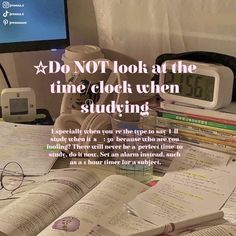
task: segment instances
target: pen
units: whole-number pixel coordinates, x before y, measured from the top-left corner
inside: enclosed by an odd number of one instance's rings
[[[158,226],[157,228],[141,232],[129,235],[130,236],[153,236],[165,233],[169,233],[174,231],[180,229],[203,223],[210,221],[217,220],[215,219],[223,218],[224,214],[222,211],[218,211],[207,214],[188,219],[173,223],[169,223],[165,225]]]

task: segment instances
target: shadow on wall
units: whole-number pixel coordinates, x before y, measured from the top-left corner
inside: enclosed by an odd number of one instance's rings
[[[98,36],[97,25],[94,7],[93,0],[68,0],[69,23],[70,27],[71,44],[73,45],[80,44],[91,44],[98,45]]]
[[[37,108],[44,108],[48,109],[54,119],[59,115],[60,107],[61,106],[62,94],[50,94],[50,84],[59,80],[64,83],[65,79],[63,74],[61,73],[46,75],[40,74],[36,76],[34,66],[39,64],[40,60],[47,66],[49,60],[54,60],[58,61],[62,64],[61,58],[64,51],[59,49],[57,52],[46,51],[30,52],[18,53],[14,53],[14,58],[16,70],[16,74],[18,79],[19,86],[24,87],[28,86],[33,88],[35,90],[37,99]],[[82,44],[98,44],[97,27],[93,4],[93,0],[68,0],[68,12],[70,31],[70,35],[71,45]]]

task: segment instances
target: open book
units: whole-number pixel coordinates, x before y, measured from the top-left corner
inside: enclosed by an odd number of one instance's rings
[[[235,169],[235,162],[229,165],[231,157],[227,155],[220,155],[213,151],[208,151],[195,147],[185,148],[182,156],[174,159],[167,174],[158,182],[157,186],[150,188],[130,178],[119,175],[111,175],[101,182],[95,174],[85,169],[72,168],[55,171],[46,176],[37,187],[31,189],[18,199],[5,206],[0,211],[0,236],[32,236],[36,235],[45,236],[62,236],[66,235],[73,236],[118,236],[139,235],[144,236],[161,234],[165,231],[170,235],[183,235],[201,227],[204,222],[206,227],[216,225],[201,234],[196,234],[202,231],[195,231],[194,235],[236,236],[234,226],[225,225],[222,215],[218,210],[223,209],[227,217],[233,224],[236,220],[236,195],[234,191],[236,186]],[[223,221],[211,224],[219,219]],[[13,193],[13,198],[18,194]],[[222,222],[224,225],[219,226]]]
[[[128,203],[142,193],[149,191],[147,186],[127,177],[113,174],[100,183],[96,175],[89,171],[82,169],[64,169],[56,172],[51,175],[37,187],[31,190],[18,199],[4,208],[0,212],[0,235],[19,236],[32,236],[36,235],[45,236],[63,235],[76,236],[84,235],[95,236],[119,236],[136,234],[141,232],[140,236],[144,232],[156,229],[157,225],[147,221],[131,212]],[[228,226],[216,226],[221,228],[212,230],[223,230],[231,232],[233,229]],[[216,218],[204,219],[210,222]],[[220,234],[221,236],[226,235],[236,235],[236,234]],[[208,234],[198,234],[204,236]],[[209,234],[210,235],[218,235],[216,234]]]
[[[216,231],[220,232],[218,235],[222,236],[227,235],[236,236],[234,232],[234,226],[229,226],[228,220],[232,221],[236,218],[235,199],[235,194],[232,195],[236,185],[235,171],[235,162],[231,161],[232,157],[228,155],[219,154],[218,152],[190,146],[186,146],[182,156],[173,160],[168,172],[159,182],[157,186],[147,189],[147,187],[123,176],[111,176],[106,179],[94,189],[39,234],[41,236],[72,235],[107,236],[126,236],[131,235],[148,236],[157,235],[165,231],[170,235],[182,235],[194,231],[201,233],[200,229],[207,228],[208,231],[202,231],[202,236],[209,232],[213,235],[217,236]],[[75,231],[67,226],[63,228],[65,221],[71,226],[70,222],[76,219],[80,221],[79,229]],[[220,209],[226,213],[226,220],[223,219],[223,215],[217,211]]]
[[[3,208],[0,212],[0,235],[19,236],[32,236],[37,235],[41,232],[42,235],[63,235],[69,232],[73,235],[86,235],[90,229],[100,222],[106,214],[108,215],[113,212],[118,208],[122,209],[125,203],[127,203],[138,194],[149,187],[126,177],[117,175],[111,176],[106,179],[99,184],[99,178],[93,173],[83,169],[64,169],[58,171],[51,175],[44,181],[40,185],[26,193],[20,198]],[[144,226],[144,230],[149,229],[151,224],[145,222]],[[62,215],[66,210],[67,216]],[[44,228],[50,225],[47,229]]]

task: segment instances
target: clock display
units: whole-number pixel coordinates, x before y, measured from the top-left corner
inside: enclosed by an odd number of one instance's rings
[[[21,99],[17,98],[19,99],[10,99],[10,115],[24,115],[28,114],[28,99],[26,98],[19,98]]]
[[[180,93],[174,95],[177,95],[207,101],[213,101],[215,78],[211,76],[202,75],[190,73],[173,73],[172,71],[168,71],[165,75],[164,83],[167,84],[175,84],[179,85],[179,89]]]

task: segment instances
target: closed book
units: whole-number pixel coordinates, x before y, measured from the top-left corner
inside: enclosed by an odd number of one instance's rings
[[[178,120],[174,120],[161,117],[156,117],[156,126],[162,128],[170,128],[185,129],[199,133],[197,132],[200,132],[205,134],[214,135],[223,138],[232,139],[230,138],[235,139],[236,137],[236,131],[232,130],[223,129],[214,127],[206,126],[198,124],[185,122]]]
[[[213,110],[205,109],[194,107],[189,106],[185,105],[175,104],[170,103],[170,102],[163,101],[160,103],[160,107],[165,110],[167,111],[171,111],[184,113],[194,115],[205,116],[211,118],[215,118],[215,120],[220,119],[226,120],[225,121],[225,122],[236,121],[236,103],[229,104],[231,105],[226,108],[224,108],[217,110]]]
[[[213,121],[200,119],[191,117],[191,114],[190,116],[183,114],[176,114],[167,112],[163,112],[159,114],[164,118],[166,118],[170,119],[177,120],[190,123],[193,124],[198,124],[206,126],[214,127],[223,129],[234,130],[236,131],[236,125],[227,124]]]

